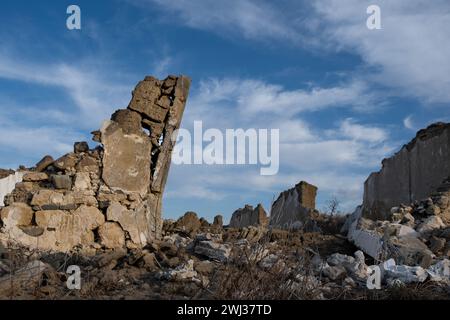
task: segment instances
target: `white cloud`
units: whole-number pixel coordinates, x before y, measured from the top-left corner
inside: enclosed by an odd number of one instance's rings
[[[170,17],[170,21],[188,26],[192,28],[206,30],[219,33],[221,35],[238,34],[245,38],[263,40],[270,39],[295,41],[297,38],[295,32],[286,26],[282,19],[286,18],[278,12],[277,7],[267,2],[250,0],[235,0],[219,1],[197,0],[179,0],[175,1],[153,0],[132,0],[128,2],[150,9],[157,5],[160,9],[166,13],[166,17]]]
[[[384,129],[373,126],[364,126],[360,124],[355,123],[352,119],[348,118],[343,121],[342,122],[339,129],[340,132],[343,136],[353,140],[372,142],[373,143],[382,142],[386,140],[388,136],[387,132]]]
[[[203,129],[212,128],[224,129],[249,128],[280,128],[280,172],[274,176],[259,176],[259,166],[184,166],[180,167],[173,165],[168,190],[171,195],[184,195],[207,199],[211,196],[221,198],[236,193],[257,197],[268,197],[267,193],[276,195],[285,189],[293,186],[301,180],[305,180],[317,185],[322,194],[338,194],[348,210],[360,201],[364,179],[373,169],[377,169],[382,159],[394,150],[387,141],[390,132],[373,124],[362,124],[354,118],[345,118],[336,122],[335,127],[330,129],[305,121],[304,113],[319,112],[337,107],[351,109],[360,102],[365,92],[355,92],[354,82],[338,88],[301,90],[286,90],[281,86],[253,79],[212,79],[203,80],[198,89],[193,88],[185,113],[183,128],[192,129],[194,119],[203,121]],[[341,105],[342,99],[328,99],[328,94],[317,98],[323,90],[338,91],[347,91],[353,94],[344,94],[346,103]],[[187,180],[190,186],[202,186],[202,190],[185,188]],[[289,97],[290,103],[281,101],[285,97]],[[310,103],[310,96],[315,96],[314,103]],[[355,175],[355,170],[367,173]],[[208,194],[212,190],[221,194]],[[262,203],[268,199],[261,198]],[[253,103],[249,102],[249,95]]]
[[[79,122],[81,126],[95,128],[100,126],[102,120],[109,117],[112,110],[120,106],[125,106],[130,97],[131,87],[112,82],[105,77],[100,76],[101,72],[92,67],[80,66],[64,64],[41,64],[38,62],[31,63],[6,56],[0,54],[0,78],[14,80],[62,89],[71,97],[78,110],[73,110],[80,112],[83,120]]]
[[[448,27],[450,23],[450,3],[446,0],[438,0],[431,3],[421,0],[399,0],[395,1],[381,0],[377,2],[381,9],[382,30],[370,30],[366,28],[365,21],[368,16],[365,10],[373,2],[357,0],[322,0],[314,3],[323,31],[323,41],[333,44],[338,48],[355,52],[360,55],[368,66],[377,68],[373,79],[384,85],[401,90],[402,94],[418,97],[429,103],[441,102],[446,103],[450,102],[450,79],[447,74],[450,69],[450,43],[448,39]]]
[[[330,54],[336,51],[346,50],[361,57],[365,68],[361,69],[366,79],[393,89],[389,94],[420,98],[426,103],[450,103],[450,79],[447,74],[450,69],[450,43],[448,39],[448,27],[450,23],[450,3],[446,0],[435,0],[432,4],[423,0],[379,0],[376,4],[381,7],[382,30],[370,30],[366,27],[367,7],[375,3],[369,0],[320,0],[309,3],[305,1],[289,0],[282,1],[276,5],[268,1],[240,0],[221,1],[191,0],[166,1],[160,0],[127,0],[148,8],[155,4],[170,17],[170,23],[176,23],[211,32],[227,37],[238,39],[264,40],[276,45],[301,46]],[[342,92],[335,88],[336,92],[325,89],[311,92],[305,108],[319,106],[326,98],[336,96],[345,102],[347,92]],[[278,96],[278,102],[282,104],[302,95],[302,92],[292,92],[291,95]],[[267,97],[260,97],[265,101],[270,102],[271,95],[276,95],[277,88],[266,88],[270,90]],[[254,102],[263,107],[268,105],[248,98],[250,102]]]

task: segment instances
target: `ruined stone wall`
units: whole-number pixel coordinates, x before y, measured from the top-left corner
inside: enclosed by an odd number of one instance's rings
[[[288,229],[292,228],[297,224],[303,224],[308,219],[310,211],[315,209],[315,201],[318,188],[304,181],[302,181],[294,187],[281,193],[277,200],[272,205],[270,220],[270,226],[274,228]]]
[[[382,169],[378,172],[371,174],[366,181],[364,186],[363,215],[372,219],[387,219],[391,208],[400,204],[407,204],[427,197],[436,190],[440,185],[450,174],[450,124],[437,123],[432,125],[425,129],[418,132],[416,136],[410,143],[406,145],[397,153],[393,157],[383,160],[382,165]]]
[[[86,142],[75,143],[74,151],[56,160],[49,156],[44,157],[35,167],[23,172],[23,181],[16,184],[14,189],[5,199],[5,206],[0,213],[1,225],[0,240],[16,242],[22,245],[39,249],[65,251],[78,246],[94,249],[143,246],[160,235],[162,226],[161,212],[163,195],[171,160],[171,153],[175,143],[173,134],[180,126],[190,86],[190,78],[171,76],[162,81],[148,76],[137,85],[128,108],[115,111],[110,120],[104,123],[99,131],[93,131],[93,140],[102,144],[91,150]]]
[[[230,222],[229,227],[236,228],[243,228],[251,226],[266,226],[268,223],[268,219],[267,214],[261,204],[258,204],[257,208],[253,208],[253,206],[247,205],[243,208],[236,210],[232,215]]]

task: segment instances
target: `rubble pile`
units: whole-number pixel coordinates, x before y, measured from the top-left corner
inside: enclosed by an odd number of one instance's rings
[[[92,149],[86,142],[75,142],[73,151],[57,159],[47,155],[32,168],[21,168],[17,171],[0,170],[0,240],[0,299],[13,297],[49,299],[66,298],[227,299],[379,299],[382,291],[382,298],[398,298],[399,292],[421,298],[450,298],[450,188],[448,124],[436,124],[419,132],[415,139],[392,158],[384,160],[382,170],[366,180],[364,202],[349,216],[327,215],[316,209],[317,187],[302,181],[292,188],[281,193],[272,206],[268,216],[261,204],[254,208],[248,205],[233,212],[228,226],[221,215],[215,216],[212,223],[190,211],[176,220],[163,220],[161,214],[162,198],[168,174],[174,141],[173,133],[179,128],[190,86],[190,80],[183,76],[170,76],[163,80],[147,77],[136,86],[128,108],[118,110],[92,136],[99,145]],[[68,265],[80,267],[82,287],[74,290],[66,286]],[[386,183],[391,190],[386,196]]]

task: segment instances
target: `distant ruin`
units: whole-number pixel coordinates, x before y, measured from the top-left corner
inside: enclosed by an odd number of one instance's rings
[[[310,213],[315,210],[316,204],[317,187],[310,184],[304,181],[300,181],[295,187],[281,193],[276,201],[272,205],[270,220],[270,227],[275,228],[285,229],[298,228],[302,226],[309,217]]]
[[[234,228],[243,228],[251,226],[267,226],[269,220],[266,212],[262,205],[258,204],[256,208],[253,208],[253,206],[247,205],[243,208],[236,210],[232,215],[230,222],[229,227]]]
[[[408,204],[429,197],[450,175],[450,123],[435,123],[417,133],[416,137],[393,156],[382,161],[382,169],[378,172],[373,173],[369,176],[364,185],[363,215],[372,219],[387,219],[390,213],[390,209],[401,204]]]
[[[141,247],[153,239],[160,237],[162,222],[161,214],[162,198],[170,166],[172,150],[174,146],[174,131],[179,129],[190,87],[190,79],[184,76],[170,76],[163,80],[159,80],[153,77],[147,77],[137,85],[133,92],[131,101],[127,109],[118,110],[112,115],[111,120],[105,121],[100,130],[92,132],[93,140],[102,144],[91,150],[86,142],[75,143],[74,151],[56,160],[49,156],[45,157],[33,168],[10,174],[0,180],[0,196],[5,196],[4,203],[5,207],[1,210],[2,231],[0,235],[0,241],[17,243],[28,247],[46,250],[66,251],[78,246],[94,249],[102,248]]]

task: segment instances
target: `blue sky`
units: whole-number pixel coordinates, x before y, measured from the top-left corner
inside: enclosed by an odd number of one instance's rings
[[[222,166],[190,165],[172,166],[165,196],[163,216],[174,219],[190,209],[209,219],[219,212],[228,219],[233,211],[247,203],[255,205],[260,202],[268,209],[273,198],[299,181],[305,180],[319,186],[318,207],[322,208],[327,199],[335,195],[341,200],[343,210],[351,211],[361,201],[363,182],[370,172],[378,170],[382,159],[390,155],[411,139],[417,130],[435,121],[450,121],[450,5],[449,1],[392,0],[384,1],[338,0],[300,1],[232,0],[223,1],[186,0],[39,1],[3,0],[0,9],[0,167],[17,168],[21,163],[32,167],[45,153],[57,157],[71,150],[73,141],[90,140],[89,132],[95,130],[116,109],[126,107],[135,84],[149,74],[163,78],[168,74],[187,74],[193,79],[191,93],[182,126],[191,129],[194,120],[202,120],[204,128],[280,128],[280,173],[274,176],[260,176],[258,166]],[[82,30],[69,31],[66,27],[66,7],[71,4],[80,5],[82,17]],[[372,3],[381,7],[382,30],[368,30],[366,9]]]

